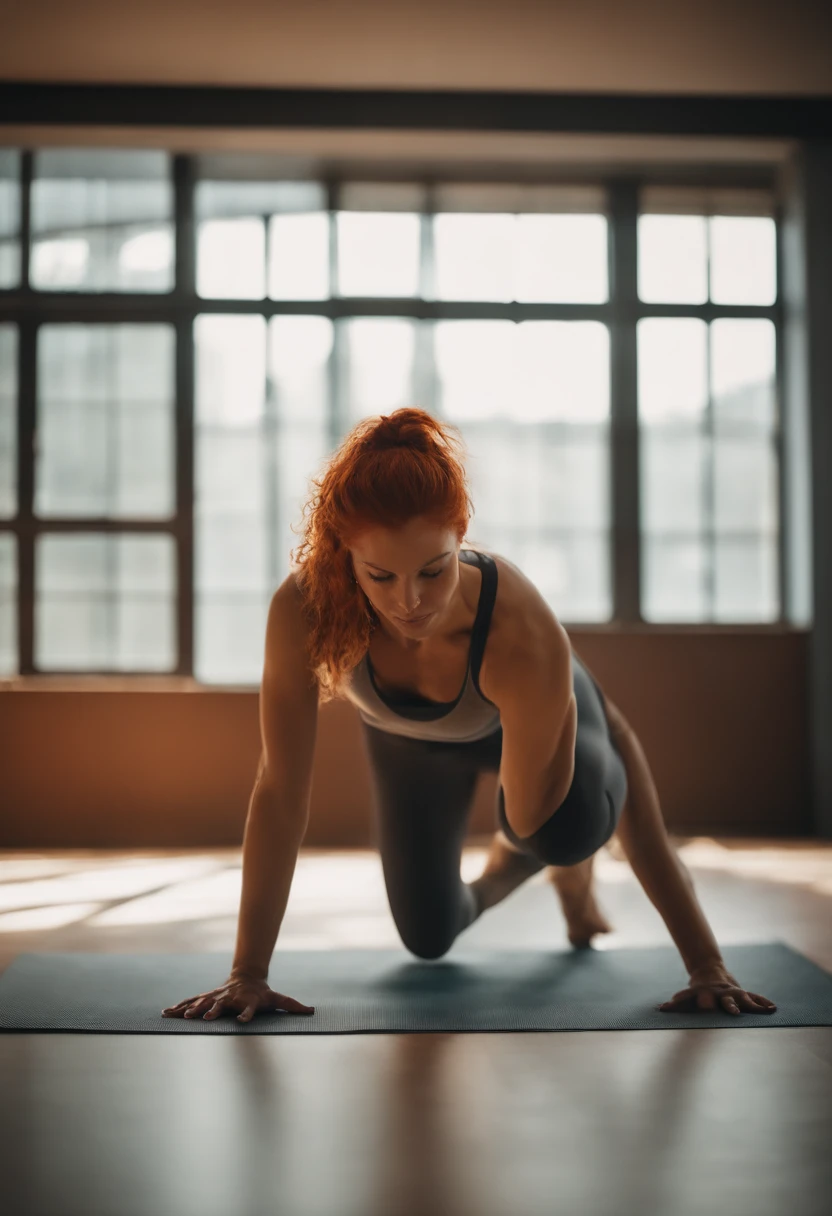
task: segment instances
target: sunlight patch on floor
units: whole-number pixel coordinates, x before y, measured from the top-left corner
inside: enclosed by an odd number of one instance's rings
[[[7,853],[0,855],[0,936],[56,930],[82,923],[83,930],[127,930],[186,925],[195,948],[223,950],[232,939],[239,911],[242,876],[241,849],[209,850],[138,850],[127,855],[116,850],[90,850]],[[348,850],[303,849],[299,855],[279,939],[281,948],[397,947],[400,943],[390,912],[379,853],[374,849]],[[716,872],[759,883],[798,886],[827,898],[832,896],[832,848],[825,842],[730,842],[696,836],[674,844],[693,876]],[[596,873],[602,906],[604,888],[621,888],[626,911],[627,885],[638,886],[627,861],[604,848],[596,856]],[[542,871],[506,900],[519,916],[537,906],[548,878]],[[471,943],[512,932],[513,917],[488,912],[468,932]],[[471,882],[481,873],[488,851],[485,843],[466,846],[461,859],[462,881]],[[544,917],[532,937],[562,932],[562,921],[553,902],[551,921]],[[617,933],[596,937],[595,947],[602,950],[620,946]],[[654,918],[657,940],[668,940],[657,913]],[[758,926],[764,937],[770,936],[772,927],[763,916]]]
[[[201,861],[174,857],[166,861],[143,863],[129,858],[122,864],[91,865],[88,861],[84,868],[78,872],[27,881],[10,881],[8,877],[0,886],[0,913],[29,908],[70,904],[77,900],[95,900],[101,902],[128,899],[217,868],[216,862],[209,859]]]
[[[81,903],[65,905],[50,905],[39,907],[33,907],[0,915],[0,934],[7,934],[29,932],[40,932],[62,928],[78,922],[98,911],[102,905],[97,903]]]
[[[686,865],[701,870],[716,870],[760,881],[805,886],[824,895],[832,894],[832,849],[823,847],[824,842],[807,846],[787,849],[772,845],[743,849],[727,848],[712,838],[696,838],[679,847],[679,853]]]

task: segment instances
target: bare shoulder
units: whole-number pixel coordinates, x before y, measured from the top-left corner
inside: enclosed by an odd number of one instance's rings
[[[308,659],[309,626],[304,609],[303,593],[298,585],[296,571],[291,571],[274,591],[269,616],[280,621],[280,627],[267,632],[267,658],[278,658],[283,661],[286,657],[285,651],[290,649],[297,658]],[[268,655],[270,644],[278,647],[280,654]]]
[[[480,684],[485,695],[493,700],[488,690],[496,691],[504,674],[509,672],[516,663],[525,659],[540,661],[548,657],[562,656],[572,648],[567,632],[533,581],[513,562],[500,554],[480,548],[479,551],[487,553],[496,563],[498,571],[498,587],[491,626],[480,676]]]

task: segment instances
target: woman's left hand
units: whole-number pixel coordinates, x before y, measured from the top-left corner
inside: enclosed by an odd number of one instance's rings
[[[691,972],[689,987],[676,993],[671,1000],[657,1007],[661,1011],[682,1011],[686,1012],[707,1011],[726,1011],[737,1016],[743,1011],[751,1013],[773,1013],[777,1006],[766,997],[743,989],[733,975],[720,967],[710,967]]]

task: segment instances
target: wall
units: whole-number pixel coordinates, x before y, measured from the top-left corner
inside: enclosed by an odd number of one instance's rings
[[[47,680],[0,694],[0,848],[105,847],[203,847],[239,845],[260,754],[257,690],[153,691],[153,681],[130,688],[91,679],[89,690],[59,690],[60,681]],[[685,834],[801,836],[811,831],[807,705],[807,634],[801,631],[569,630],[575,649],[636,730],[648,756],[669,828]],[[321,708],[314,768],[308,845],[366,845],[372,843],[370,778],[357,713],[348,703],[334,702]],[[472,835],[492,831],[496,774],[483,774],[469,824]]]
[[[273,0],[121,0],[29,0],[4,6],[0,47],[0,80],[230,84],[369,88],[484,89],[790,96],[831,94],[832,6],[810,1],[719,4],[718,0],[589,0],[569,4],[546,0],[308,0],[290,5]],[[240,841],[259,752],[257,691],[209,690],[190,683],[57,682],[44,679],[0,692],[0,848],[237,845]],[[570,631],[576,648],[634,725],[650,758],[668,824],[676,831],[800,835],[811,830],[810,636],[805,630],[576,630]],[[365,844],[372,838],[368,776],[357,715],[347,704],[322,709],[315,763],[308,844]],[[567,151],[586,166],[614,156],[674,159],[673,141],[633,144],[600,136],[574,141],[555,135],[501,137],[501,158],[557,162]],[[471,821],[472,832],[490,830],[495,777],[481,781]],[[458,154],[495,154],[488,133],[476,133]],[[240,147],[238,133],[214,133],[205,146]],[[695,159],[703,153],[694,140],[677,140],[676,151]],[[727,144],[711,156],[749,157],[749,147]],[[752,140],[754,157],[775,159],[779,148]],[[291,137],[298,155],[311,133],[282,133],[280,147]],[[266,146],[275,133],[249,134],[247,147]],[[28,143],[30,132],[5,130],[10,142]],[[375,135],[389,146],[406,138],[390,132]],[[408,133],[406,139],[434,140],[426,133]],[[143,141],[162,146],[153,131]],[[199,132],[186,133],[199,146]]]
[[[743,0],[580,0],[338,0],[234,0],[30,0],[4,5],[0,46],[0,79],[27,80],[274,85],[360,88],[491,89],[805,95],[832,93],[830,54],[832,7],[815,0]]]

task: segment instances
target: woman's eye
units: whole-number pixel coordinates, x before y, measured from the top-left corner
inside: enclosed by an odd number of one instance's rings
[[[381,576],[368,575],[370,579],[375,582],[386,582],[392,577],[391,575]],[[433,579],[439,577],[443,572],[442,570],[431,573],[424,573],[422,577]]]

